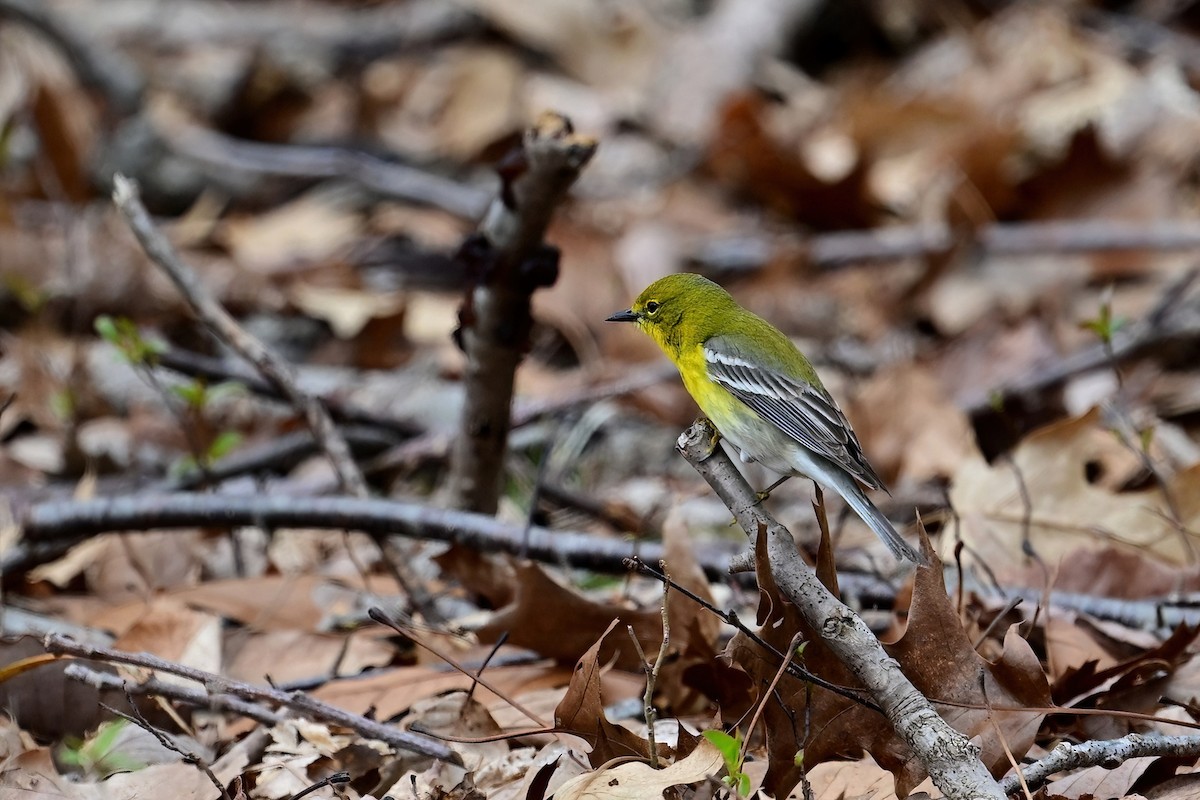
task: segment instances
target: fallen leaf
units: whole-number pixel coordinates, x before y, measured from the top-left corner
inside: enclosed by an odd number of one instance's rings
[[[703,740],[687,758],[658,770],[642,763],[626,763],[581,776],[561,786],[555,793],[555,800],[588,800],[592,798],[607,800],[640,800],[660,796],[671,787],[696,783],[723,770],[722,754],[711,744]]]
[[[1047,426],[1026,437],[1008,459],[989,465],[980,457],[965,461],[955,474],[949,498],[961,522],[961,539],[966,546],[964,557],[968,563],[986,563],[994,578],[1002,583],[1024,578],[1026,560],[1021,551],[1025,535],[1041,561],[1056,570],[1074,551],[1112,546],[1122,551],[1152,555],[1170,564],[1187,564],[1194,558],[1195,536],[1184,532],[1200,529],[1200,465],[1171,476],[1167,487],[1176,501],[1182,530],[1176,528],[1171,510],[1158,488],[1120,493],[1088,480],[1089,466],[1115,449],[1122,450],[1113,433],[1105,428],[1098,411]],[[944,554],[957,545],[954,538],[943,538]],[[1021,484],[1030,505],[1025,506]]]
[[[575,667],[567,693],[555,710],[554,725],[557,731],[578,736],[592,746],[588,758],[594,768],[615,758],[646,757],[650,743],[628,729],[610,722],[605,715],[601,691],[601,675],[605,668],[599,656],[605,640],[619,624],[615,619],[595,643],[579,660]]]

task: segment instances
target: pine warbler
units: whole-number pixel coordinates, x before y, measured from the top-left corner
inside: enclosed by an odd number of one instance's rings
[[[696,274],[674,274],[656,281],[641,293],[630,309],[613,314],[607,321],[632,322],[654,339],[678,369],[687,390],[720,433],[739,450],[743,461],[759,463],[783,475],[803,475],[838,493],[898,558],[922,564],[927,560],[898,534],[890,522],[867,497],[859,483],[878,490],[884,485],[862,453],[861,446],[845,415],[824,387],[811,364],[782,332],[760,317],[740,307],[725,289]]]

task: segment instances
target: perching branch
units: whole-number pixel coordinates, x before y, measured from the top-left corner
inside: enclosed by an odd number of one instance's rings
[[[595,140],[575,134],[567,118],[547,113],[524,136],[520,152],[500,165],[502,185],[474,235],[461,246],[459,257],[465,261],[473,279],[460,309],[459,342],[468,358],[463,381],[466,395],[461,424],[451,454],[451,472],[448,490],[451,505],[459,508],[494,514],[499,500],[509,428],[515,371],[526,350],[532,322],[531,297],[536,288],[552,285],[558,276],[558,252],[542,242],[552,214],[595,151]]]
[[[705,419],[692,425],[678,440],[677,448],[721,498],[750,537],[767,536],[765,547],[775,582],[815,631],[819,631],[830,650],[858,679],[881,708],[890,722],[945,796],[954,800],[1000,799],[1005,796],[978,757],[979,750],[937,714],[928,700],[914,687],[859,616],[832,595],[800,555],[790,532],[770,516],[722,449],[713,445],[715,432]]]
[[[228,694],[246,700],[287,708],[313,719],[346,727],[365,737],[381,741],[393,747],[425,755],[439,760],[460,763],[460,757],[443,743],[430,738],[356,715],[317,700],[302,692],[287,692],[246,683],[173,662],[145,653],[132,653],[81,643],[64,636],[53,634],[44,637],[43,646],[47,653],[114,663],[128,664],[176,675],[201,684],[212,695]]]

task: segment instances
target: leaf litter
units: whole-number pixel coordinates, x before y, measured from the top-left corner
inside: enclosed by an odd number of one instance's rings
[[[558,285],[535,295],[536,337],[517,382],[522,407],[556,402],[658,362],[653,348],[601,321],[653,278],[679,268],[704,270],[807,347],[894,493],[887,510],[910,534],[928,528],[946,569],[908,577],[880,557],[868,533],[830,501],[842,574],[811,518],[808,487],[794,480],[772,498],[829,585],[863,608],[898,664],[999,776],[1065,742],[1181,732],[1197,718],[1196,532],[1200,529],[1194,291],[1186,290],[1155,323],[1155,305],[1192,263],[1195,245],[1163,246],[1165,225],[1195,217],[1196,23],[1186,11],[1092,4],[861,8],[841,18],[798,4],[617,4],[469,2],[471,25],[436,2],[320,5],[320,35],[268,2],[223,7],[220,17],[242,33],[223,43],[149,12],[146,1],[48,0],[103,52],[133,61],[147,78],[145,108],[128,117],[55,46],[18,23],[0,29],[0,534],[6,556],[23,544],[16,521],[30,504],[142,492],[190,466],[209,468],[301,429],[295,413],[249,391],[220,397],[218,377],[184,375],[127,357],[150,341],[212,357],[220,354],[109,208],[103,182],[117,170],[137,176],[156,216],[219,299],[329,397],[448,442],[457,425],[463,360],[452,340],[466,277],[449,258],[473,223],[452,209],[378,196],[348,176],[265,170],[265,151],[204,168],[152,134],[176,116],[225,136],[222,147],[360,148],[488,197],[493,165],[549,99],[602,142],[599,155],[549,233],[562,252]],[[775,655],[674,588],[666,601],[671,633],[651,700],[663,769],[650,769],[644,667],[664,645],[658,582],[429,545],[405,556],[447,619],[412,619],[404,634],[368,624],[367,609],[406,601],[365,535],[202,528],[92,538],[5,578],[3,664],[20,664],[38,645],[15,638],[18,611],[41,633],[82,624],[100,641],[247,681],[295,688],[355,713],[449,738],[464,764],[431,764],[299,716],[273,726],[160,698],[138,704],[162,728],[202,743],[219,781],[256,797],[288,797],[345,770],[345,796],[494,797],[711,797],[739,781],[701,732],[724,731],[745,743],[741,770],[752,787],[782,798],[810,783],[818,797],[887,796],[930,788],[906,747],[872,709],[784,674]],[[692,548],[741,536],[672,446],[695,409],[675,383],[659,380],[586,419],[578,403],[516,429],[501,520],[516,527],[533,522],[609,539],[626,533],[586,500],[620,500],[623,518],[666,544],[665,572],[701,601],[756,617],[756,635],[781,651],[800,633],[804,668],[850,691],[855,680],[787,603],[760,557],[758,589],[704,575]],[[181,758],[107,776],[73,776],[53,746],[104,739],[100,696],[51,665],[1,681],[0,787],[68,797],[214,796],[211,781]],[[1050,782],[1046,797],[1185,796],[1196,758],[1162,756],[1086,768]],[[1107,291],[1118,316],[1150,324],[1148,343],[1055,381],[1021,383],[1103,344],[1093,325]],[[378,492],[435,505],[446,448],[410,443],[412,450],[371,477]],[[309,456],[212,481],[213,491],[305,495],[328,479],[325,464]],[[1042,224],[1080,222],[1089,236],[1137,227],[1134,245],[1091,249]],[[134,340],[96,342],[102,318],[128,320]],[[913,231],[941,245],[878,256]],[[555,485],[539,486],[539,464],[554,452],[574,454],[547,472]],[[187,0],[180,18],[210,20],[206,2]],[[409,16],[411,27],[390,29],[371,10]],[[850,241],[858,249],[838,262],[826,254]],[[264,25],[296,35],[256,40]]]

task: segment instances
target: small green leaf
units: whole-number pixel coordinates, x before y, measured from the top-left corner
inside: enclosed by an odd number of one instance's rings
[[[236,381],[223,381],[207,388],[207,401],[209,404],[230,398],[235,396],[244,395],[248,392],[244,385]]]
[[[804,750],[800,749],[795,755],[793,760],[796,767],[801,768],[804,766]]]
[[[210,445],[206,454],[207,461],[211,463],[216,461],[223,457],[233,450],[242,440],[241,434],[235,431],[229,430],[221,432]]]
[[[989,393],[988,400],[988,404],[992,411],[996,413],[1004,413],[1005,397],[1003,392],[998,389],[994,389]]]
[[[740,731],[736,738],[722,731],[716,730],[707,730],[702,732],[702,736],[717,748],[724,760],[731,773],[739,767],[738,760],[740,752]]]
[[[201,410],[205,407],[208,397],[207,387],[204,381],[197,378],[185,383],[174,386],[170,389],[190,407],[197,410]]]
[[[1140,441],[1143,453],[1148,453],[1155,437],[1156,429],[1155,427],[1151,426],[1140,431]]]
[[[124,317],[116,318],[106,315],[99,315],[93,323],[95,330],[100,337],[120,350],[123,356],[133,365],[144,365],[153,362],[156,356],[165,351],[165,345],[157,341],[144,338],[135,323]]]
[[[70,389],[65,388],[53,393],[50,397],[50,407],[55,416],[60,420],[66,421],[70,420],[74,417],[76,408],[75,395]]]
[[[118,345],[119,339],[115,322],[111,316],[107,315],[99,315],[94,322],[94,328],[99,336],[104,340],[114,345]]]
[[[751,781],[748,775],[743,772],[738,772],[737,789],[739,796],[746,797],[749,795],[751,787]]]

